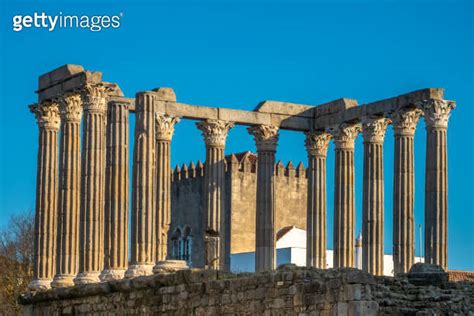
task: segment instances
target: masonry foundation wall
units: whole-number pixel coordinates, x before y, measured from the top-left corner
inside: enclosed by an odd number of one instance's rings
[[[239,275],[213,270],[188,270],[167,274],[160,274],[95,284],[81,285],[70,288],[54,289],[22,297],[25,315],[79,315],[88,314],[105,315],[116,314],[139,315],[163,314],[170,315],[216,315],[229,314],[252,315],[391,315],[423,313],[431,315],[438,314],[467,314],[474,309],[473,300],[474,283],[453,283],[447,282],[438,286],[414,286],[405,278],[374,277],[359,270],[348,268],[323,270],[286,266],[273,272]]]

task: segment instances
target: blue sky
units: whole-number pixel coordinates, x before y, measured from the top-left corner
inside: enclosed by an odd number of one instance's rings
[[[360,104],[428,87],[442,87],[446,89],[446,98],[456,100],[458,105],[451,118],[448,135],[449,161],[449,268],[474,270],[474,206],[471,180],[474,176],[472,165],[474,140],[472,131],[474,72],[474,9],[471,1],[273,1],[179,2],[123,1],[81,2],[67,1],[2,1],[0,5],[0,225],[5,224],[11,213],[34,209],[37,129],[33,115],[28,112],[27,105],[36,101],[37,76],[67,63],[80,64],[90,70],[103,71],[104,80],[118,83],[126,95],[132,97],[138,91],[166,86],[174,88],[180,102],[252,110],[258,102],[266,99],[308,104],[318,104],[342,97],[356,98]],[[121,15],[121,28],[93,33],[87,30],[61,29],[54,31],[27,29],[21,32],[12,32],[12,17],[35,12],[51,14]],[[203,139],[192,121],[183,121],[177,126],[172,146],[172,165],[205,158]],[[389,127],[385,144],[385,251],[391,253],[392,232],[393,132]],[[424,190],[425,128],[421,121],[415,137],[415,152],[416,186],[415,215],[416,227],[423,222]],[[277,156],[285,162],[307,162],[302,134],[282,131]],[[226,153],[255,150],[254,143],[243,127],[236,127],[230,132]],[[356,145],[356,181],[357,233],[361,228],[362,140],[359,136]],[[332,216],[334,155],[332,145],[328,157],[328,235],[332,236]],[[327,244],[332,248],[331,236]]]

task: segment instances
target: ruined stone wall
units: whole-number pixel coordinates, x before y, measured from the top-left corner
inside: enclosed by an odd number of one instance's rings
[[[404,314],[413,315],[419,313],[425,315],[467,314],[474,309],[474,283],[446,283],[440,286],[415,286],[406,279],[383,277],[375,277],[356,269],[335,269],[323,270],[286,266],[274,272],[238,275],[211,270],[186,270],[168,274],[161,274],[96,284],[83,285],[70,288],[56,289],[24,296],[19,300],[24,306],[24,315],[83,315],[87,314],[104,315],[152,315],[156,314],[177,315],[220,315],[225,314],[248,315],[396,315]]]
[[[226,194],[227,198],[225,211],[226,225],[226,238],[230,242],[230,253],[251,252],[255,250],[256,174],[256,156],[251,153],[240,154],[240,159],[228,157],[226,172]],[[201,267],[203,263],[203,248],[201,231],[202,219],[201,200],[204,169],[199,162],[195,165],[184,165],[173,172],[172,193],[172,220],[170,234],[178,227],[191,226],[193,234],[193,266]],[[296,169],[291,162],[285,167],[280,161],[276,166],[275,186],[276,210],[275,233],[282,228],[293,225],[302,229],[306,229],[307,178],[304,166],[300,163]]]

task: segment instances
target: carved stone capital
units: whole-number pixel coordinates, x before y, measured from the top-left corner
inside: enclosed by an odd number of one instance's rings
[[[83,111],[81,98],[80,94],[76,93],[71,93],[73,94],[68,94],[61,96],[56,99],[59,104],[60,114],[62,120],[66,122],[80,123],[82,116]]]
[[[89,112],[101,114],[106,114],[107,110],[107,92],[110,90],[102,84],[91,84],[87,83],[82,89],[81,94],[83,100],[84,110]]]
[[[423,110],[424,114],[425,123],[427,128],[442,129],[446,129],[448,126],[448,121],[450,116],[450,112],[454,109],[456,105],[454,101],[442,100],[431,99],[416,104],[419,109]]]
[[[329,144],[332,137],[329,133],[322,131],[310,131],[305,133],[306,137],[305,141],[305,145],[309,156],[313,156],[326,157]]]
[[[276,151],[279,136],[278,131],[278,127],[270,125],[256,125],[248,128],[249,134],[253,135],[256,143],[257,151]]]
[[[155,116],[156,130],[156,138],[157,140],[166,141],[171,141],[174,131],[174,125],[180,121],[178,117],[160,114],[156,112]]]
[[[113,99],[108,101],[109,106],[114,107],[123,107],[125,109],[129,110],[130,108],[130,102],[122,100]]]
[[[391,118],[394,131],[395,135],[414,136],[416,128],[419,119],[422,114],[422,111],[418,109],[401,109],[391,114]]]
[[[354,149],[354,143],[355,139],[361,131],[361,124],[342,123],[344,124],[333,126],[328,128],[327,131],[333,136],[336,149]]]
[[[362,131],[365,142],[374,143],[383,143],[386,130],[387,126],[391,123],[391,120],[384,117],[366,117],[362,119]]]
[[[44,102],[40,104],[34,104],[30,106],[30,110],[36,117],[39,128],[50,130],[55,130],[55,131],[59,130],[60,124],[60,119],[59,104],[55,102]]]
[[[202,135],[203,135],[206,146],[219,147],[224,147],[229,129],[233,127],[235,123],[219,120],[208,119],[208,120],[196,123],[197,128],[202,131]]]

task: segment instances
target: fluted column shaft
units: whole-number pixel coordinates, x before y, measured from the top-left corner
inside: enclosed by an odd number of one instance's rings
[[[73,280],[78,271],[79,233],[80,189],[80,177],[81,171],[80,160],[81,156],[80,147],[80,126],[82,115],[82,102],[79,94],[69,94],[58,99],[60,106],[61,127],[60,146],[59,173],[58,204],[58,209],[56,259],[56,274],[52,283],[52,287],[65,287],[74,285]]]
[[[82,94],[84,109],[83,136],[81,162],[81,191],[80,226],[80,243],[79,272],[77,276],[74,280],[74,284],[82,284],[100,282],[99,277],[100,273],[103,268],[104,248],[104,212],[105,202],[104,198],[105,190],[106,118],[107,109],[106,94],[106,88],[102,85],[85,85]]]
[[[167,115],[157,114],[155,118],[156,138],[156,211],[156,252],[157,262],[163,261],[167,259],[168,249],[168,234],[171,221],[171,161],[170,146],[174,130],[174,126],[180,119]]]
[[[203,197],[204,225],[205,265],[206,268],[227,270],[230,257],[230,247],[226,247],[225,228],[225,162],[224,151],[228,130],[233,127],[233,124],[225,121],[215,120],[209,120],[197,123],[197,127],[202,131],[206,147],[206,159],[204,173],[204,188]]]
[[[426,125],[427,136],[426,159],[425,202],[425,262],[433,264],[439,265],[446,271],[448,267],[447,247],[448,195],[447,144],[447,130],[450,111],[455,108],[455,103],[451,101],[439,100],[430,100],[419,105],[424,112],[424,117]]]
[[[354,154],[354,141],[361,129],[359,125],[344,124],[328,129],[333,134],[335,145],[335,184],[334,207],[334,244],[333,267],[354,267],[355,209]]]
[[[58,132],[60,124],[59,108],[57,103],[43,102],[45,103],[32,105],[30,109],[35,115],[37,119],[39,130],[37,166],[36,191],[35,227],[34,238],[34,248],[33,279],[28,287],[33,290],[44,290],[50,288],[50,284],[54,276],[56,251],[56,230],[58,178]]]
[[[275,247],[275,185],[274,181],[275,165],[275,155],[278,139],[278,128],[274,126],[262,125],[249,127],[249,133],[253,135],[255,139],[258,154],[257,167],[257,184],[256,203],[257,207],[256,214],[256,238],[255,269],[256,272],[274,270],[276,262]]]
[[[128,265],[128,244],[129,174],[129,103],[125,101],[116,100],[109,102],[107,116],[107,132],[106,141],[107,145],[106,162],[106,170],[104,226],[104,269],[100,277],[102,281],[106,281],[123,278]]]
[[[364,152],[363,200],[362,219],[362,267],[364,271],[376,275],[383,275],[384,263],[384,245],[383,241],[384,237],[384,179],[383,156],[383,144],[386,128],[390,121],[384,118],[365,118],[363,122]]]
[[[327,211],[326,198],[326,162],[327,150],[331,136],[330,134],[318,131],[306,132],[306,140],[305,142],[308,154],[308,167],[307,171],[308,177],[307,206],[307,236],[306,265],[309,267],[314,267],[322,269],[326,269],[326,250],[327,246],[326,227],[326,215]]]
[[[403,109],[394,113],[391,118],[393,123],[395,141],[394,158],[393,216],[393,250],[394,272],[395,274],[408,272],[414,261],[414,135],[421,111],[410,109]]]
[[[156,145],[155,132],[156,94],[152,92],[143,92],[136,95],[136,116],[135,135],[132,182],[132,220],[131,227],[132,231],[131,238],[131,264],[126,273],[126,277],[131,277],[151,274],[155,260],[156,241],[155,230],[155,191],[154,187],[155,175],[155,149]]]

